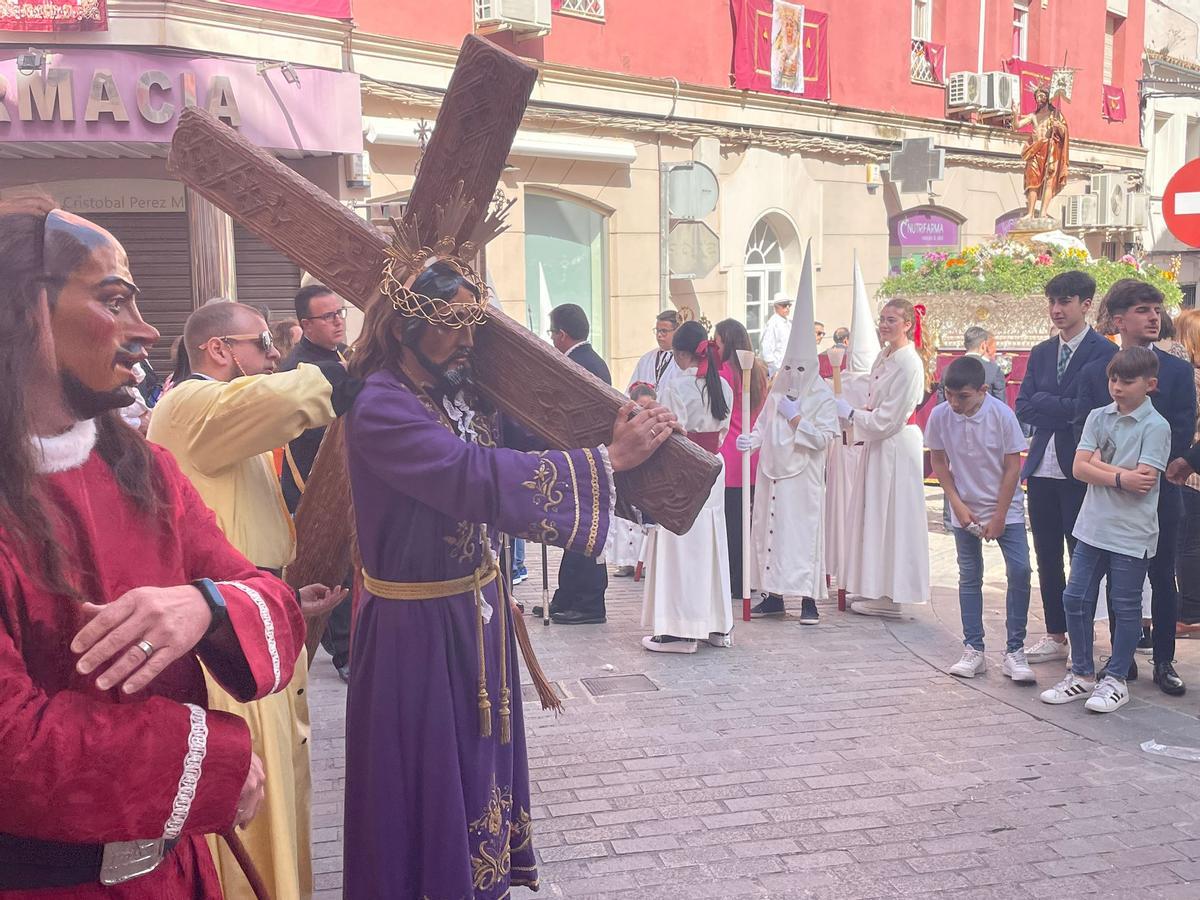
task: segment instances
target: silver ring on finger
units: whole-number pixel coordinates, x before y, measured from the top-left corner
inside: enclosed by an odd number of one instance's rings
[[[137,642],[135,646],[143,652],[147,658],[151,657],[155,650],[154,646],[147,640],[144,639]]]

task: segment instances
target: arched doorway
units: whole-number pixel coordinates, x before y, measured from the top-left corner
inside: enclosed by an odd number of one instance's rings
[[[755,226],[747,243],[744,259],[744,280],[746,299],[744,320],[754,346],[757,351],[762,330],[771,314],[771,306],[774,296],[783,289],[784,265],[785,261],[783,248],[779,234],[765,216]]]

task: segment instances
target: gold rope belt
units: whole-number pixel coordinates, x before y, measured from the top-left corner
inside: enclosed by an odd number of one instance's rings
[[[395,582],[374,578],[362,569],[363,587],[373,595],[382,599],[404,601],[440,599],[472,592],[475,598],[476,637],[479,667],[477,699],[481,737],[488,738],[492,733],[492,706],[487,688],[482,592],[485,587],[497,579],[499,569],[489,550],[488,560],[471,574],[455,579],[431,582]],[[508,640],[506,620],[509,601],[506,590],[501,590],[497,604],[500,632],[500,709],[500,743],[505,744],[511,743],[511,707],[508,680],[507,646]],[[486,546],[486,530],[482,536]]]
[[[478,578],[478,587],[483,588],[495,580],[498,571],[494,563],[487,563],[469,575],[450,580],[429,582],[396,582],[374,578],[363,569],[363,586],[372,594],[383,599],[396,600],[423,600],[445,598],[470,592],[476,589]]]

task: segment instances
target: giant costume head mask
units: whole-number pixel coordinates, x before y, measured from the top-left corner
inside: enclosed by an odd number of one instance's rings
[[[78,418],[91,418],[102,412],[128,405],[134,398],[124,389],[136,384],[133,367],[144,360],[160,333],[143,320],[136,304],[138,289],[132,279],[125,251],[110,233],[81,218],[57,209],[46,220],[44,266],[51,285],[51,326],[65,397]]]

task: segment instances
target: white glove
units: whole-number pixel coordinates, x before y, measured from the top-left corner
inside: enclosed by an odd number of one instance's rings
[[[741,434],[736,438],[735,446],[739,452],[744,452],[757,450],[761,445],[761,439],[755,437],[752,433],[751,435]]]
[[[800,414],[801,402],[798,398],[794,400],[784,395],[779,400],[777,404],[778,412],[782,415],[785,420],[789,422]]]
[[[846,401],[840,398],[835,398],[836,405],[839,418],[843,420],[849,420],[855,409]]]

